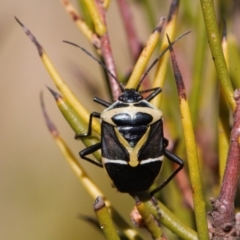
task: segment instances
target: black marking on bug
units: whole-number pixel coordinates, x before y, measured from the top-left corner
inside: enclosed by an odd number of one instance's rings
[[[151,186],[159,174],[162,166],[163,157],[166,156],[170,160],[180,165],[169,177],[166,181],[155,189],[149,194],[153,195],[168,183],[177,173],[183,166],[183,161],[179,158],[166,150],[168,142],[164,137],[163,132],[162,111],[149,103],[148,101],[156,96],[161,92],[160,87],[143,91],[145,92],[152,92],[149,96],[144,99],[139,91],[132,89],[125,89],[119,97],[117,101],[109,105],[103,100],[96,98],[93,100],[107,107],[102,113],[92,113],[90,117],[88,134],[76,136],[79,138],[91,135],[91,127],[92,117],[96,117],[101,119],[101,142],[85,149],[80,152],[80,157],[93,163],[95,161],[86,156],[101,148],[102,156],[102,164],[94,163],[97,165],[105,168],[113,184],[120,192],[135,193],[147,191]]]
[[[117,114],[112,117],[112,121],[118,126],[136,126],[147,125],[151,123],[153,119],[153,118],[150,114],[142,112],[137,112],[132,118],[130,114],[126,113],[121,113]]]

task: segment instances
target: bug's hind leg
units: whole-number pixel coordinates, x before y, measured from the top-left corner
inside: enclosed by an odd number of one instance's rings
[[[156,188],[150,192],[151,197],[152,196],[159,191],[169,183],[182,168],[183,168],[184,164],[183,160],[181,159],[180,158],[169,151],[165,149],[165,151],[164,155],[171,161],[179,165],[179,167],[173,171],[173,173],[162,183]]]

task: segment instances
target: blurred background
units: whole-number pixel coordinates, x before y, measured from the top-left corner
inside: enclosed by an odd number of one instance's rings
[[[78,49],[63,43],[62,40],[67,40],[79,44],[93,53],[91,46],[78,30],[65,11],[60,1],[51,0],[33,1],[29,0],[13,1],[1,0],[0,5],[0,79],[1,83],[0,94],[1,114],[0,129],[1,133],[0,146],[0,239],[9,240],[33,240],[104,239],[93,227],[79,218],[79,214],[94,217],[93,206],[94,201],[90,198],[70,168],[54,142],[45,125],[40,106],[39,94],[43,91],[45,104],[48,112],[61,134],[92,178],[111,201],[119,212],[130,222],[129,214],[135,202],[126,194],[122,194],[113,189],[104,171],[86,162],[80,160],[78,153],[84,146],[78,141],[74,140],[74,133],[60,113],[52,97],[45,87],[47,85],[56,90],[42,64],[34,45],[30,41],[15,20],[14,15],[32,32],[46,51],[60,74],[79,99],[90,112],[102,109],[91,101],[95,95],[109,101],[98,64]],[[131,63],[123,27],[115,1],[113,0],[107,13],[107,23],[113,52],[118,72],[125,73],[131,69]],[[136,3],[139,1],[130,1],[133,14],[133,21],[140,39],[144,44],[153,29],[149,27],[149,22],[144,18],[143,9]],[[185,44],[184,40],[177,46],[182,46],[184,54],[178,54],[178,61],[188,90],[193,62],[192,54],[196,50],[192,44]],[[199,9],[199,1],[189,1],[189,9],[182,13],[180,4],[179,17],[182,26],[177,31],[177,35],[192,29],[192,33],[187,38],[190,43],[193,39],[198,29],[192,27],[186,15],[194,9]],[[167,16],[171,0],[162,0],[154,10],[156,24],[161,16]],[[234,32],[235,36],[239,38],[238,24],[239,20],[238,14],[234,14],[232,23],[229,31]],[[72,1],[77,8],[77,2]],[[207,128],[212,130],[212,125]]]

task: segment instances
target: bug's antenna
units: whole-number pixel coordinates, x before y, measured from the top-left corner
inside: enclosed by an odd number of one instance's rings
[[[169,50],[171,46],[167,46],[169,47],[166,47],[160,55],[156,58],[145,72],[139,82],[136,88],[136,91],[138,91],[141,85],[141,84],[145,78],[146,76],[153,67],[165,53]],[[173,41],[171,45],[172,45],[182,38],[183,37],[191,32],[192,31],[187,31],[189,32],[186,32],[181,35]]]
[[[89,52],[84,48],[79,45],[76,44],[68,41],[63,40],[63,42],[74,46],[79,48],[88,55],[94,60],[107,71],[116,82],[123,93],[124,90],[124,87],[123,86],[118,80],[105,65],[98,59]]]

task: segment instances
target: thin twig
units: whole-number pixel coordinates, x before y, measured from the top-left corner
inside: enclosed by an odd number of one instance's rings
[[[114,61],[110,44],[109,36],[107,30],[104,35],[100,37],[101,41],[101,50],[104,61],[104,62],[106,66],[114,76],[118,76],[116,74],[116,70]],[[112,93],[113,99],[115,102],[117,99],[121,92],[118,85],[113,77],[109,74],[108,75],[109,81]],[[100,0],[94,0],[95,3],[98,10],[98,12],[102,20],[106,27],[105,12],[106,11],[102,5],[102,1]]]
[[[225,97],[233,111],[235,108],[235,102],[233,96],[233,87],[231,82],[230,79],[227,67],[224,57],[220,39],[218,27],[215,14],[214,6],[214,2],[211,0],[201,0],[202,11],[205,23],[208,40],[212,56],[219,79],[221,87]]]
[[[129,48],[129,50],[131,54],[134,61],[135,62],[139,56],[140,53],[142,48],[142,45],[139,40],[136,33],[133,23],[132,15],[128,2],[125,0],[117,0],[118,5],[123,23],[124,24],[124,28],[126,32]]]

